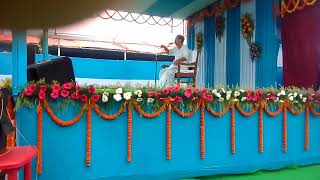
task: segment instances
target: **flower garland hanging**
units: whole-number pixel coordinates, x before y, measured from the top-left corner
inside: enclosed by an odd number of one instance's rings
[[[260,59],[261,53],[261,48],[259,44],[255,42],[251,43],[250,42],[249,48],[249,52],[251,60],[254,61],[258,59],[259,57]]]
[[[203,45],[203,36],[202,32],[198,32],[196,35],[196,40],[197,50],[201,50],[201,49]]]
[[[248,13],[247,13],[243,15],[241,19],[241,29],[242,35],[247,41],[248,45],[250,45],[253,35],[254,27],[255,29],[254,22],[251,15]]]
[[[219,40],[220,43],[221,41],[222,36],[223,38],[225,27],[225,17],[222,15],[218,15],[217,17],[216,15],[215,24],[215,30],[216,36]]]

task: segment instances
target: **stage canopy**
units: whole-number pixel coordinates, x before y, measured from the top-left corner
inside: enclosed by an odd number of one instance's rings
[[[61,26],[73,23],[88,17],[94,16],[98,13],[107,9],[146,14],[156,16],[177,18],[184,19],[189,16],[216,1],[217,0],[178,0],[174,1],[170,0],[106,0],[86,1],[70,0],[66,1],[62,0],[49,0],[47,1],[35,0],[29,1],[21,1],[17,3],[13,1],[7,1],[2,3],[0,14],[1,20],[0,25],[1,27],[16,28],[31,28],[52,27]]]

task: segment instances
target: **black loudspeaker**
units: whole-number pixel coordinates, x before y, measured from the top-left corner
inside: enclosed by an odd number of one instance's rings
[[[27,48],[27,65],[30,65],[35,63],[35,57],[38,47],[35,45],[28,45]]]
[[[72,62],[70,58],[68,57],[62,57],[60,58],[52,59],[44,61],[34,64],[28,66],[27,71],[27,80],[30,81],[38,81],[44,78],[46,83],[52,83],[52,81],[57,81],[61,83],[67,83],[65,82],[75,81],[75,79]]]

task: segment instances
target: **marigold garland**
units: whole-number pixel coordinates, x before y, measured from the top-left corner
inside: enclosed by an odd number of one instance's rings
[[[226,107],[222,110],[223,111],[219,113],[215,112],[213,108],[211,108],[209,103],[206,103],[206,106],[209,113],[216,117],[221,117],[226,113],[227,113],[230,107],[229,103],[227,106],[226,104]]]
[[[42,172],[42,131],[43,109],[43,103],[41,100],[38,105],[38,111],[37,109],[38,115],[38,133],[37,140],[38,138],[37,146],[38,152],[37,169],[37,174],[41,174]]]
[[[308,105],[306,106],[305,115],[305,150],[308,151],[309,151],[309,116],[310,106]]]
[[[259,152],[262,153],[263,153],[263,107],[261,104],[259,107],[259,123],[258,121],[259,125]]]
[[[134,103],[134,107],[138,113],[142,116],[146,118],[154,118],[158,116],[164,111],[167,106],[167,103],[163,103],[163,105],[159,108],[160,109],[152,113],[148,113],[144,111],[139,107],[138,103]]]
[[[108,115],[103,113],[99,108],[97,104],[93,104],[93,108],[95,111],[99,116],[100,117],[107,120],[114,120],[120,116],[125,110],[125,106],[121,106],[119,110],[119,111],[112,115]]]
[[[233,103],[230,108],[231,108],[231,151],[233,155],[234,155],[236,151],[235,142],[235,108]]]
[[[205,106],[204,102],[201,102],[201,106],[200,119],[200,151],[201,159],[204,159],[205,157],[205,121],[204,117],[205,111]]]
[[[241,107],[239,103],[236,103],[236,106],[238,110],[240,113],[241,114],[246,117],[249,117],[255,114],[259,108],[259,106],[257,103],[255,106],[252,110],[252,111],[248,113],[244,111]]]
[[[46,103],[45,106],[45,108],[47,112],[53,121],[57,124],[64,127],[73,125],[78,122],[81,118],[85,110],[85,109],[86,108],[82,107],[80,112],[77,115],[77,116],[69,121],[65,121],[60,119],[56,116],[54,114],[52,110],[49,105],[49,103]]]
[[[200,104],[198,101],[194,109],[191,111],[187,113],[185,113],[176,106],[173,106],[174,111],[179,115],[184,118],[187,118],[193,116],[198,110],[200,106]]]
[[[284,108],[283,103],[282,106],[281,104],[276,112],[271,112],[266,104],[265,108],[264,106],[265,111],[267,114],[268,115],[272,117],[274,117],[278,115],[283,111],[283,106]]]
[[[167,106],[167,111],[166,128],[166,158],[167,160],[171,160],[171,117],[172,105],[169,103]]]
[[[300,108],[299,110],[295,110],[293,106],[288,103],[287,102],[287,107],[292,114],[297,115],[301,114],[303,112],[304,108]]]
[[[91,144],[92,128],[92,106],[93,105],[89,104],[87,110],[87,131],[86,148],[86,165],[89,167],[91,163]]]
[[[285,103],[283,107],[283,114],[282,125],[283,127],[282,126],[283,133],[282,131],[283,137],[283,152],[286,153],[287,151],[287,104]]]
[[[309,109],[314,116],[320,116],[320,112],[318,112],[312,108],[309,108]]]
[[[317,0],[287,0],[287,4],[285,0],[281,0],[281,17],[284,17],[285,14],[288,13],[290,14],[298,10],[300,10],[304,9],[307,5],[310,6],[316,4]]]
[[[12,100],[12,96],[9,95],[8,98],[8,104],[6,109],[7,111],[7,113],[11,122],[12,122],[15,127],[16,125],[15,116],[13,104],[11,98]],[[7,137],[7,149],[11,149],[12,147],[16,146],[16,133],[14,132],[12,133],[10,133]]]
[[[127,161],[130,163],[132,160],[132,104],[130,101],[128,104],[128,114],[127,131]]]

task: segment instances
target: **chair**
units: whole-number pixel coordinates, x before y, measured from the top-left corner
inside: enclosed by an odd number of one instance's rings
[[[182,82],[183,83],[190,83],[194,85],[192,86],[195,86],[197,73],[197,69],[199,56],[200,50],[196,51],[196,58],[194,62],[190,63],[184,63],[182,62],[177,64],[177,74],[176,72],[175,76],[177,80],[177,85],[180,86]],[[191,79],[191,83],[190,81],[181,81],[182,78],[186,78]],[[188,70],[186,70],[182,69],[183,66],[187,66],[188,68]]]

